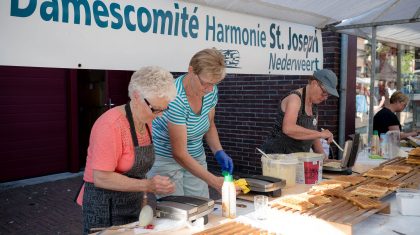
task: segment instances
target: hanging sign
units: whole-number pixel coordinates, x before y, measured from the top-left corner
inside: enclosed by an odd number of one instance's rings
[[[194,53],[205,48],[215,47],[224,54],[228,73],[252,74],[308,75],[323,67],[322,38],[320,30],[313,27],[233,12],[181,1],[151,0],[147,1],[133,0],[11,0],[0,2],[0,65],[69,68],[103,69],[108,70],[135,70],[144,65],[158,65],[174,72],[186,71],[190,59]]]

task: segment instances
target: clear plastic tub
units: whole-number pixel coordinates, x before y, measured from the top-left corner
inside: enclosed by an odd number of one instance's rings
[[[416,189],[398,189],[396,194],[398,211],[403,215],[405,215],[420,216],[420,190]]]
[[[322,154],[310,152],[299,152],[297,153],[289,154],[294,156],[298,159],[299,163],[297,165],[296,174],[296,182],[300,184],[315,184],[319,183],[322,179],[322,171],[323,161],[324,155]]]
[[[261,157],[263,174],[265,176],[269,176],[282,179],[286,181],[286,187],[294,186],[296,183],[296,167],[299,161],[294,156],[283,154],[267,154],[270,158],[263,156]]]

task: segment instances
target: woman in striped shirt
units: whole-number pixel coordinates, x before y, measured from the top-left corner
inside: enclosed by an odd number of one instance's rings
[[[217,85],[225,78],[225,70],[224,57],[217,49],[205,49],[193,55],[188,68],[188,73],[177,78],[175,82],[177,90],[177,98],[169,104],[169,109],[160,117],[153,121],[153,140],[155,144],[156,160],[149,175],[160,175],[169,176],[176,185],[175,195],[184,195],[209,197],[208,184],[220,192],[223,184],[223,177],[217,177],[208,171],[203,143],[203,137],[215,156],[223,171],[233,172],[232,159],[223,151],[214,121],[215,109],[218,100],[217,91]]]

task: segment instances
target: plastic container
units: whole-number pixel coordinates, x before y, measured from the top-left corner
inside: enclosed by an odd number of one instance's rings
[[[387,137],[389,153],[388,154],[390,159],[397,157],[399,155],[400,147],[400,132],[397,130],[393,130],[395,131],[389,131],[386,133]]]
[[[224,181],[222,187],[222,215],[227,218],[231,218],[232,219],[236,217],[236,189],[233,180],[233,176],[227,172],[223,172],[224,177]]]
[[[291,155],[281,154],[267,154],[271,159],[264,156],[261,157],[263,173],[264,176],[269,176],[282,179],[286,181],[286,187],[293,186],[296,184],[296,169],[298,161],[295,157]]]
[[[412,189],[398,189],[396,195],[397,201],[397,205],[399,212],[403,215],[407,215],[420,216],[420,190]]]
[[[375,130],[374,129],[373,134],[371,141],[371,155],[380,155],[380,142],[378,134],[378,132],[379,131]]]
[[[388,159],[390,158],[389,153],[389,145],[387,139],[387,135],[385,133],[381,133],[380,136],[380,150],[381,154],[380,154],[383,158]]]
[[[324,155],[322,154],[310,152],[299,152],[291,154],[297,158],[298,162],[296,172],[296,178],[297,176],[296,182],[299,184],[315,184],[319,183],[322,179],[322,170]]]

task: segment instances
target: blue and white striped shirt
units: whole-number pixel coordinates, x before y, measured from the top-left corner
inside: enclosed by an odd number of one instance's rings
[[[193,157],[199,157],[204,154],[203,139],[204,134],[207,132],[210,126],[208,115],[211,109],[216,106],[218,99],[217,95],[218,91],[217,86],[214,86],[212,92],[207,94],[203,97],[203,102],[201,112],[198,116],[193,111],[189,104],[183,84],[184,75],[177,78],[175,81],[177,91],[177,95],[174,101],[169,104],[169,109],[163,113],[161,117],[156,118],[153,122],[153,139],[156,155],[166,157],[173,157],[168,130],[168,122],[178,125],[185,125],[187,128],[187,147],[189,154]]]

